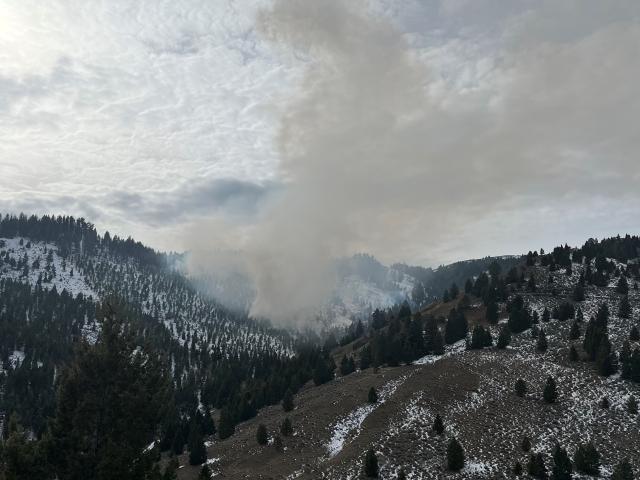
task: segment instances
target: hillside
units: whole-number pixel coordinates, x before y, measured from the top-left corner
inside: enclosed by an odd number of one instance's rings
[[[640,463],[640,418],[629,405],[640,398],[640,338],[631,333],[640,313],[640,294],[638,290],[637,249],[630,255],[607,252],[607,243],[587,243],[581,250],[562,247],[548,255],[531,254],[515,268],[488,281],[480,295],[461,292],[455,300],[445,303],[439,301],[408,318],[397,319],[402,313],[390,314],[382,325],[332,352],[335,358],[353,356],[358,366],[366,349],[377,366],[354,371],[319,386],[308,384],[295,396],[296,409],[287,414],[278,405],[261,410],[256,418],[239,425],[233,438],[213,442],[207,451],[212,471],[224,478],[351,479],[362,478],[362,465],[366,450],[373,447],[380,465],[380,478],[396,478],[401,467],[410,479],[453,478],[513,478],[512,469],[518,461],[526,472],[531,453],[541,453],[548,473],[553,467],[552,452],[558,442],[575,461],[578,445],[592,441],[601,457],[600,476],[610,478],[616,464],[627,458],[636,469]],[[450,309],[463,310],[471,331],[479,325],[491,332],[494,346],[501,330],[509,326],[515,331],[507,348],[488,347],[470,350],[464,339],[447,346],[444,355],[427,354],[407,362],[393,360],[391,347],[378,359],[376,338],[384,337],[388,346],[395,339],[389,332],[396,329],[403,342],[402,355],[410,348],[410,324],[433,318],[444,337]],[[592,363],[584,337],[594,338],[594,327],[600,319],[603,305],[608,305],[609,315],[605,324],[615,371],[603,372],[600,352]],[[455,437],[464,446],[466,462],[459,473],[446,471],[446,442]],[[258,424],[265,424],[272,440],[277,436],[284,447],[258,446],[255,437]],[[549,376],[557,383],[557,400],[549,404],[542,395]],[[498,321],[487,321],[486,301],[498,304]],[[293,424],[293,436],[283,437],[277,432],[287,416]],[[195,478],[200,469],[187,466],[178,471],[181,479]],[[445,430],[441,436],[434,433],[432,427],[436,413],[443,418]],[[375,404],[367,403],[367,392],[375,386],[380,400]],[[515,393],[516,380],[523,379],[528,391],[521,397]],[[625,357],[625,342],[637,352],[630,358]],[[521,445],[526,436],[531,442],[531,451],[524,452]],[[627,297],[632,311],[619,308]],[[576,291],[584,283],[584,300]],[[577,475],[573,478],[593,478],[588,475]],[[472,288],[485,281],[476,279]],[[573,346],[578,358],[570,356]]]

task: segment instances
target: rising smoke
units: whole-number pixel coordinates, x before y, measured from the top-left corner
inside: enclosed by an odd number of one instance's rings
[[[631,125],[616,121],[617,136],[603,116],[610,117],[611,102],[633,98],[631,106],[639,103],[625,82],[612,94],[610,77],[594,76],[590,56],[614,44],[625,50],[609,61],[634,79],[639,79],[637,55],[638,26],[605,29],[559,46],[534,48],[521,40],[517,48],[504,50],[502,67],[496,67],[492,81],[495,91],[478,86],[479,93],[443,89],[441,79],[413,54],[402,34],[388,21],[370,13],[365,2],[337,0],[278,0],[257,18],[258,31],[273,44],[307,59],[305,77],[288,105],[278,138],[281,160],[278,173],[286,188],[266,206],[256,224],[239,230],[225,224],[202,236],[218,247],[227,244],[239,252],[240,267],[251,279],[257,292],[250,314],[297,326],[311,318],[316,307],[328,298],[336,282],[333,259],[361,251],[373,252],[384,259],[427,258],[429,248],[442,253],[471,241],[470,231],[479,221],[509,232],[499,219],[513,211],[534,208],[538,200],[545,199],[544,207],[559,207],[567,196],[588,197],[583,190],[597,185],[603,155],[610,153],[607,192],[612,198],[629,189],[629,176],[637,175],[629,156],[638,140],[630,140]],[[194,249],[193,263],[205,268],[215,257],[205,245]],[[617,116],[632,113],[616,102]],[[595,99],[605,91],[609,97],[604,102]]]

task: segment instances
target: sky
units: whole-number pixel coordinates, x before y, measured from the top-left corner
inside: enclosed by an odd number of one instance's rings
[[[620,233],[640,233],[640,94],[640,1],[563,0],[507,2],[496,0],[329,0],[314,2],[295,0],[80,0],[4,0],[0,5],[0,212],[74,214],[95,223],[99,230],[132,237],[163,251],[246,249],[265,284],[283,258],[313,270],[307,255],[336,256],[366,251],[385,261],[435,265],[461,259],[516,253]],[[297,279],[296,271],[287,273],[289,283]]]

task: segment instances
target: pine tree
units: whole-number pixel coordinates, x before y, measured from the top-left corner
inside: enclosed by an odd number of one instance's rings
[[[542,453],[532,453],[529,460],[528,467],[528,473],[535,478],[546,479],[547,477],[547,471],[543,455]]]
[[[493,341],[490,332],[480,325],[476,325],[473,330],[472,335],[470,346],[470,349],[481,349],[492,346]]]
[[[273,446],[276,451],[276,452],[281,453],[284,451],[284,448],[282,439],[279,435],[275,435],[273,439]]]
[[[624,295],[621,299],[619,305],[618,315],[622,318],[626,319],[630,318],[632,313],[632,309],[631,305],[629,301],[628,295]]]
[[[542,321],[543,323],[547,323],[550,321],[551,317],[551,315],[548,309],[545,306],[545,308],[542,315]]]
[[[523,452],[529,452],[531,449],[531,443],[530,439],[526,436],[522,439],[521,445],[520,445]]]
[[[454,438],[452,438],[449,443],[447,447],[447,466],[449,470],[453,471],[457,471],[461,470],[464,466],[465,460],[464,450],[461,444]]]
[[[557,444],[554,449],[553,456],[552,480],[571,480],[572,476],[573,466],[571,461],[567,453],[566,449],[562,448]]]
[[[609,400],[607,396],[604,396],[599,402],[599,404],[600,408],[604,409],[608,409],[610,408],[610,404]]]
[[[622,274],[619,279],[616,287],[616,291],[620,294],[625,295],[627,295],[629,290],[628,283],[626,277]]]
[[[438,329],[434,338],[433,349],[433,353],[436,355],[443,355],[445,352],[445,344],[444,339],[442,335]]]
[[[628,459],[625,458],[619,463],[615,466],[611,479],[612,480],[634,480],[634,475],[632,467]]]
[[[543,353],[547,351],[548,345],[547,339],[546,336],[544,329],[541,328],[539,334],[538,332],[538,336],[536,344],[536,350],[539,352]]]
[[[223,440],[230,437],[234,434],[235,430],[235,420],[233,414],[228,407],[224,407],[221,411],[220,415],[218,433],[219,440]]]
[[[445,326],[445,342],[448,344],[452,344],[466,337],[468,332],[468,324],[464,312],[454,308],[449,312],[448,320]]]
[[[374,451],[370,448],[366,453],[363,464],[363,469],[365,477],[370,478],[378,478],[379,471],[378,466],[378,462],[377,457]]]
[[[555,403],[558,397],[557,388],[555,380],[552,377],[548,377],[543,393],[543,397],[546,403]]]
[[[368,403],[373,404],[377,403],[378,401],[378,396],[375,388],[373,386],[369,389],[368,394]]]
[[[407,479],[406,474],[404,470],[404,468],[400,468],[400,469],[397,474],[396,479],[397,480],[405,480]]]
[[[515,391],[516,395],[520,397],[524,397],[526,395],[527,391],[527,386],[526,382],[522,379],[517,379],[515,383]]]
[[[189,446],[189,461],[190,465],[200,465],[207,461],[207,454],[202,434],[198,428],[195,432],[193,438],[190,439]]]
[[[436,413],[432,427],[432,431],[438,435],[442,435],[443,434],[445,429],[444,426],[443,421],[440,415]]]
[[[632,415],[637,415],[638,411],[638,403],[636,399],[632,394],[631,396],[629,396],[627,401],[626,403],[627,411]]]
[[[291,436],[293,434],[293,430],[291,420],[287,416],[282,423],[280,428],[280,432],[282,436],[287,437]]]
[[[585,289],[583,285],[579,284],[577,284],[574,288],[572,299],[576,302],[581,302],[585,300]]]
[[[498,349],[504,349],[510,344],[511,340],[511,334],[507,325],[504,325],[501,329],[498,337],[497,344],[498,345],[496,345]]]
[[[287,389],[283,397],[282,404],[283,409],[285,412],[289,412],[293,410],[294,409],[294,405],[293,394],[291,390],[292,389]]]
[[[268,442],[268,435],[266,427],[264,424],[259,424],[256,431],[256,440],[259,445],[266,445]]]
[[[487,322],[493,325],[497,324],[499,319],[499,309],[498,305],[494,300],[487,305],[486,316]]]
[[[612,350],[610,342],[607,335],[605,335],[600,342],[600,343],[596,357],[596,365],[599,374],[606,377],[615,374],[618,370],[617,356]]]
[[[361,350],[360,355],[360,370],[365,370],[369,368],[371,364],[371,349],[369,345],[367,345]]]
[[[589,475],[599,475],[600,467],[600,455],[595,447],[590,441],[589,443],[579,445],[574,456],[574,466],[578,472]]]

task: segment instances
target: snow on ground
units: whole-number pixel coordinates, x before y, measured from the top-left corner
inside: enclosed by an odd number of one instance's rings
[[[4,256],[0,266],[0,276],[26,282],[33,286],[37,284],[39,278],[43,278],[52,274],[51,281],[42,281],[42,287],[46,289],[56,288],[58,292],[65,290],[74,297],[80,294],[97,298],[96,292],[90,288],[83,275],[74,262],[71,256],[65,259],[61,257],[55,244],[31,241],[20,237],[14,238],[0,238],[0,254],[8,253],[10,259],[20,262],[26,255],[28,266],[28,275],[21,269],[13,268]],[[49,252],[52,252],[51,263],[48,262]]]
[[[388,400],[402,383],[410,376],[405,374],[404,376],[386,383],[380,390],[378,394],[378,402],[374,404],[369,404],[359,407],[335,423],[331,428],[332,433],[331,438],[327,445],[327,449],[330,457],[335,457],[342,449],[347,441],[358,436],[361,430],[361,426],[369,414],[370,414],[377,408]]]
[[[461,340],[451,345],[447,345],[445,348],[445,353],[442,355],[427,355],[413,362],[416,365],[425,365],[434,363],[440,360],[449,356],[458,354],[465,351],[466,345],[466,340]]]

